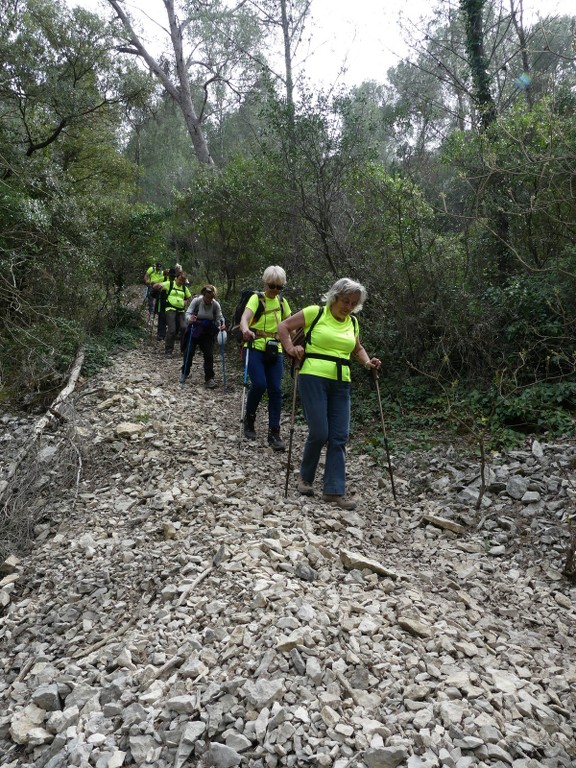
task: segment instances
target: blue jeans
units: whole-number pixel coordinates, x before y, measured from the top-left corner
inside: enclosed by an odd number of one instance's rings
[[[346,487],[345,461],[346,455],[346,446],[349,436],[350,412],[350,382],[343,382],[312,375],[299,375],[299,393],[309,432],[305,445],[300,471],[301,479],[308,483],[313,483],[323,446],[327,443],[327,449],[323,483],[323,493],[333,495],[345,495]]]
[[[283,368],[283,355],[279,354],[275,363],[264,363],[264,352],[254,349],[249,349],[248,372],[251,384],[247,397],[246,414],[255,415],[259,404],[265,392],[268,392],[268,415],[269,429],[277,428],[280,424],[282,401],[282,394],[281,387]],[[243,348],[243,360],[245,361],[248,348]]]

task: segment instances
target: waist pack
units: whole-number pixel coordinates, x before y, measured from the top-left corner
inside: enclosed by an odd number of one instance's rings
[[[272,364],[276,362],[278,358],[280,349],[280,342],[275,339],[268,339],[265,346],[264,353],[264,362],[267,364]]]

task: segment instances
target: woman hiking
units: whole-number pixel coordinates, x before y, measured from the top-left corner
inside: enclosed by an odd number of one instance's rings
[[[360,311],[367,296],[365,288],[359,283],[343,277],[336,282],[322,298],[326,306],[310,305],[280,323],[277,333],[286,352],[301,362],[298,380],[300,398],[308,427],[308,432],[301,464],[298,491],[304,495],[314,495],[313,485],[323,445],[327,444],[326,459],[323,480],[323,500],[347,510],[355,510],[356,502],[346,496],[346,444],[349,438],[351,373],[350,368],[351,354],[367,369],[380,369],[381,363],[377,357],[370,358],[359,339],[359,325],[354,315]],[[301,328],[304,333],[305,345],[292,343],[291,334]]]
[[[225,329],[225,323],[220,304],[217,300],[217,290],[214,285],[208,284],[201,289],[200,296],[193,299],[188,308],[185,315],[187,325],[181,341],[181,349],[184,360],[182,368],[182,383],[189,376],[195,352],[198,346],[203,353],[205,386],[210,389],[216,388],[213,353],[214,343],[217,333]]]
[[[240,330],[244,341],[243,358],[247,366],[251,385],[248,394],[243,428],[245,438],[256,439],[255,423],[257,407],[266,391],[268,395],[268,443],[274,451],[285,451],[285,446],[280,434],[280,423],[282,403],[281,387],[283,368],[283,356],[277,333],[279,322],[290,315],[291,310],[286,299],[279,296],[286,284],[286,273],[281,266],[269,266],[263,273],[264,293],[255,292],[247,302],[240,321]]]

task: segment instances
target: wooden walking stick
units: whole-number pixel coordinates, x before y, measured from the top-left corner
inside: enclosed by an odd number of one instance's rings
[[[378,373],[377,368],[372,368],[371,371],[375,384],[383,433],[384,442],[388,465],[388,469],[390,477],[392,494],[395,501],[397,500],[394,482],[393,470],[389,451],[386,430],[380,393]]]
[[[291,419],[289,437],[289,442],[287,460],[286,478],[285,481],[284,497],[286,498],[288,494],[288,487],[291,468],[291,458],[294,428],[298,379],[300,367],[300,362],[296,360],[294,375],[294,379],[292,403]]]

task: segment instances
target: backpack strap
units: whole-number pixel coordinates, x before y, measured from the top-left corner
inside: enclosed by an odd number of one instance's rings
[[[305,353],[305,358],[310,359],[318,359],[331,361],[335,363],[337,367],[337,377],[338,381],[342,381],[342,370],[343,366],[351,367],[351,364],[349,359],[342,358],[335,356],[323,354]]]
[[[166,295],[166,302],[171,306],[173,306],[169,300],[169,297],[173,289],[175,280],[171,280],[169,281],[170,283],[169,288]]]
[[[265,298],[263,293],[259,291],[254,292],[258,297],[259,304],[252,318],[250,325],[252,325],[257,322],[265,311]]]
[[[337,367],[337,377],[338,381],[342,381],[342,370],[343,366],[351,367],[351,363],[349,359],[318,353],[308,353],[304,352],[304,358],[327,360],[335,363]],[[304,347],[311,342],[311,334],[313,329],[323,314],[325,307],[320,307],[318,312],[306,334],[304,340]],[[350,314],[350,318],[352,322],[355,336],[357,331],[357,318]]]
[[[311,335],[312,331],[317,323],[320,319],[324,311],[324,307],[321,306],[318,311],[316,316],[312,322],[304,338],[304,346],[311,343]]]

